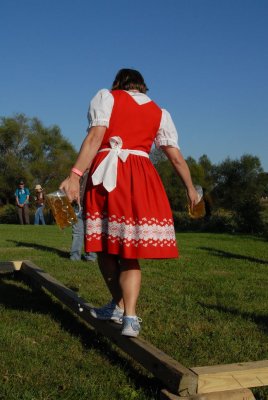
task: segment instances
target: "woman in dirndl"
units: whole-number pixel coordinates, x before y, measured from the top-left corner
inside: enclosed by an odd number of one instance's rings
[[[60,186],[66,193],[71,201],[79,201],[79,180],[85,170],[90,168],[85,197],[85,252],[97,252],[100,270],[112,297],[111,301],[102,308],[91,308],[91,316],[103,320],[110,320],[122,325],[121,335],[135,337],[139,335],[141,319],[136,315],[136,307],[141,285],[141,272],[138,259],[161,259],[178,257],[178,252],[171,209],[161,180],[149,157],[149,153],[153,144],[162,149],[185,186],[191,208],[198,202],[198,196],[193,185],[189,169],[180,151],[177,141],[177,132],[170,114],[155,103],[146,94],[148,89],[142,76],[138,71],[130,69],[121,69],[116,76],[111,90],[101,89],[91,101],[88,114],[90,123],[87,135],[82,145],[77,159],[68,178],[64,180]]]

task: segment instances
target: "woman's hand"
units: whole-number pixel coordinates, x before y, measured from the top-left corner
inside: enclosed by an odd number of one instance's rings
[[[200,200],[200,199],[199,195],[196,190],[194,186],[189,186],[191,187],[187,188],[187,194],[189,205],[192,212],[194,207]]]
[[[60,184],[59,189],[64,191],[70,201],[71,202],[76,201],[79,205],[80,203],[80,178],[77,174],[71,173],[69,177],[68,177]]]
[[[89,131],[87,135],[83,142],[76,161],[74,165],[75,168],[82,172],[89,168],[101,145],[104,135],[106,131],[106,126],[92,126]],[[71,172],[69,177],[64,180],[60,185],[59,188],[65,192],[70,202],[76,201],[80,205],[80,177],[73,172]]]
[[[188,166],[181,153],[179,149],[169,146],[161,146],[164,152],[180,177],[184,184],[186,188],[189,205],[192,211],[193,211],[194,206],[198,203],[200,199],[198,194],[192,182],[190,171]]]

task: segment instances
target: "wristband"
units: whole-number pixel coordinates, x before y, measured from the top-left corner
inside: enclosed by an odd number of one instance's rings
[[[83,176],[83,173],[78,169],[73,167],[71,170],[73,172],[77,175],[81,177]]]

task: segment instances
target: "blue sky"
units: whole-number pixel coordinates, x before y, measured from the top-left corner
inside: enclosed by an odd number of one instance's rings
[[[191,156],[197,159],[206,153],[213,163],[219,163],[229,156],[234,159],[246,153],[258,156],[264,168],[268,172],[268,84],[267,80],[268,62],[268,0],[105,0],[101,1],[79,0],[0,0],[0,48],[1,52],[0,73],[0,116],[11,116],[15,113],[23,113],[30,117],[38,117],[46,126],[59,125],[63,134],[78,150],[85,135],[87,124],[87,111],[90,99],[101,88],[110,87],[116,73],[122,66],[141,70],[149,87],[149,96],[170,112],[179,132],[179,141],[184,157]]]

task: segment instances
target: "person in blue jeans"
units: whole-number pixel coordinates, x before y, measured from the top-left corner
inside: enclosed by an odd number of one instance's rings
[[[86,252],[82,257],[82,251],[84,240],[84,235],[85,229],[84,227],[83,208],[81,205],[75,205],[74,207],[77,217],[77,223],[72,225],[72,243],[70,253],[70,260],[74,261],[83,259],[87,261],[96,261],[97,257],[96,253]],[[83,200],[88,174],[88,169],[84,174],[80,181],[80,196],[81,202],[83,205]]]
[[[42,225],[45,225],[45,221],[43,213],[44,203],[45,199],[45,195],[43,190],[40,184],[37,184],[35,188],[35,194],[34,199],[36,203],[36,210],[35,214],[34,225],[39,225],[40,221]]]

